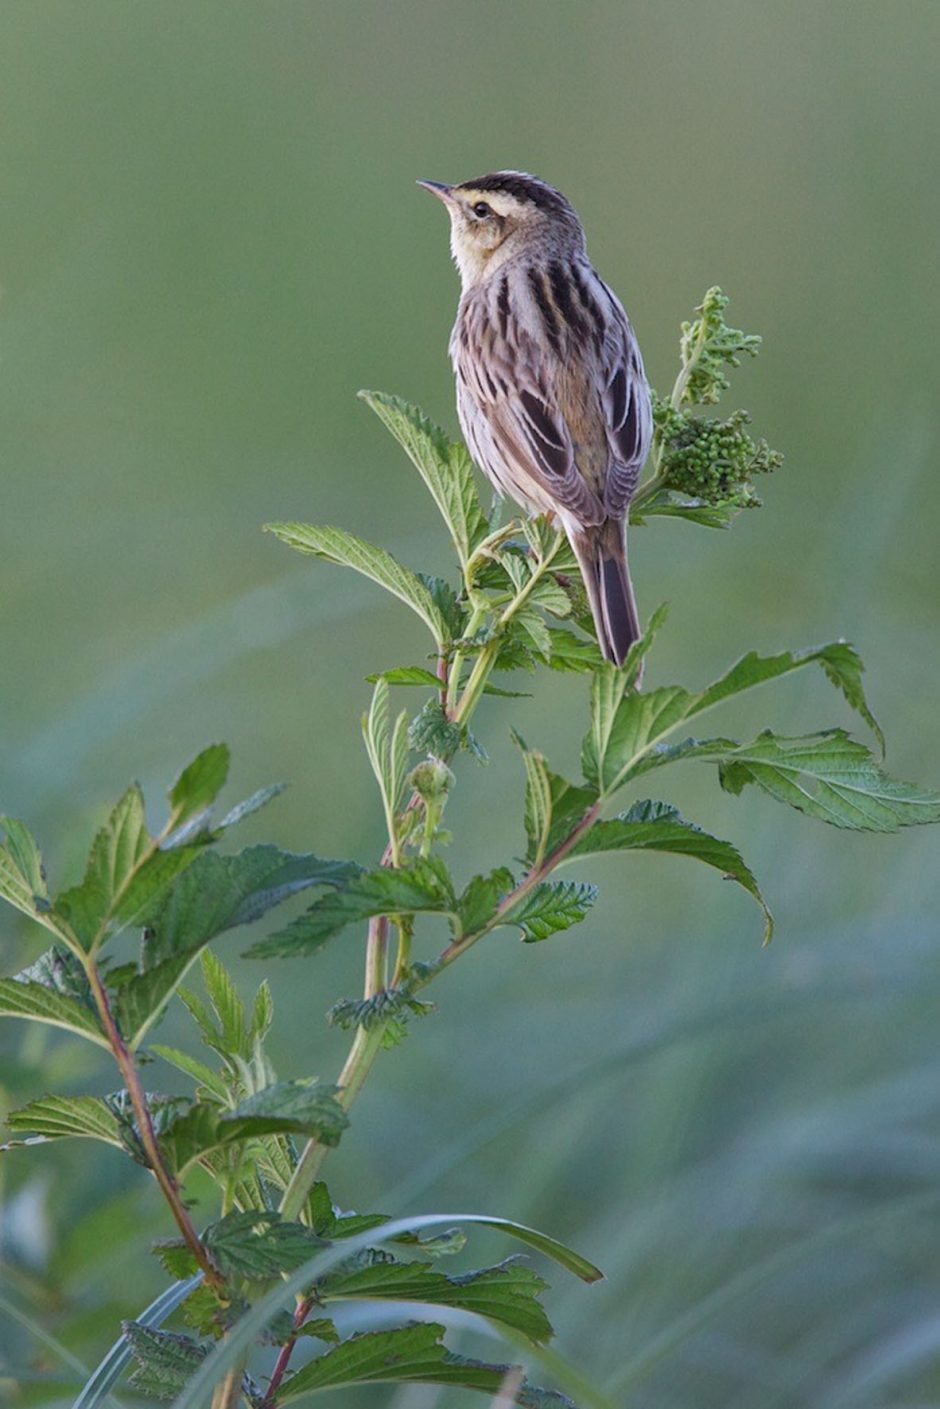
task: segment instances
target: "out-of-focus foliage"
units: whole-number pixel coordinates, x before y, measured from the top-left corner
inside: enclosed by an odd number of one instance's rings
[[[233,741],[244,793],[273,776],[295,780],[277,817],[283,847],[373,856],[381,844],[370,775],[346,703],[361,696],[361,662],[420,661],[422,627],[339,577],[291,567],[256,525],[273,517],[338,522],[422,561],[435,515],[349,394],[359,384],[406,389],[443,419],[453,396],[443,351],[456,292],[442,228],[409,182],[518,163],[554,179],[580,206],[599,268],[627,301],[657,386],[674,374],[673,327],[710,277],[733,289],[741,318],[768,335],[761,377],[739,372],[742,396],[789,465],[764,491],[772,510],[740,520],[732,542],[659,524],[634,531],[630,548],[642,602],[673,601],[663,666],[670,678],[698,679],[758,636],[762,650],[844,634],[864,645],[870,696],[891,726],[891,772],[914,778],[938,751],[936,652],[937,420],[932,376],[938,186],[930,180],[938,104],[932,60],[940,34],[933,4],[762,7],[515,4],[508,7],[211,4],[188,10],[47,2],[11,12],[0,59],[6,169],[0,261],[3,665],[2,808],[35,821],[61,874],[80,877],[69,836],[82,807],[93,830],[104,799],[136,771],[151,786],[210,736]],[[551,1296],[568,1354],[589,1343],[614,1392],[641,1394],[645,1405],[888,1405],[936,1400],[937,1204],[936,841],[929,833],[845,841],[778,810],[765,832],[766,800],[725,797],[722,836],[755,823],[746,851],[779,918],[775,945],[755,951],[734,896],[672,862],[605,863],[601,901],[570,947],[499,945],[439,988],[446,1016],[396,1053],[356,1118],[378,1134],[374,1146],[350,1133],[332,1177],[362,1190],[359,1206],[487,1205],[551,1227],[605,1263],[608,1283]],[[137,1262],[140,1238],[171,1231],[111,1150],[80,1142],[3,1173],[4,1372],[21,1381],[20,1401],[70,1401],[74,1385],[110,1342],[129,1278],[145,1304],[163,1282]],[[284,969],[271,975],[280,1015],[275,1063],[300,1046],[312,1067],[334,1070],[344,1034],[321,1035],[320,1013],[355,982],[359,958],[335,945],[300,984]],[[109,1091],[105,1053],[31,1024],[7,1024],[3,1102],[18,1105],[38,1088]],[[508,715],[554,759],[583,700],[580,682],[561,677],[531,702],[486,702],[492,762],[509,774]],[[527,839],[491,768],[469,780],[452,823],[486,803],[491,832],[466,859],[468,877]],[[787,727],[814,728],[824,687],[803,674],[788,695]],[[309,836],[313,801],[343,792],[329,836]],[[674,800],[693,817],[711,784],[689,769]],[[6,972],[28,957],[19,931],[4,923]],[[516,1159],[521,1134],[538,1158]]]

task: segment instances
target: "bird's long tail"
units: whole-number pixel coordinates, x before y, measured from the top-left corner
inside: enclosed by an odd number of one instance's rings
[[[570,535],[570,540],[580,565],[594,620],[599,644],[605,658],[619,665],[623,662],[630,647],[640,636],[637,609],[626,557],[625,530],[623,522],[608,518],[604,523],[586,528],[579,533]]]

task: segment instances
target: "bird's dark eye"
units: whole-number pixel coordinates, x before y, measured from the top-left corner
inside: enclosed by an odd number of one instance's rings
[[[481,219],[492,214],[492,209],[488,203],[481,201],[474,204],[472,208],[474,214]]]

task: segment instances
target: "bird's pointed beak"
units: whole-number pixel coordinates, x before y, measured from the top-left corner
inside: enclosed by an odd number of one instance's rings
[[[420,180],[416,183],[436,196],[446,204],[452,204],[454,199],[452,195],[452,186],[442,183],[426,180]]]

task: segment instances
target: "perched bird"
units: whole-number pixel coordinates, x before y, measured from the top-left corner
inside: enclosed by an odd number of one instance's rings
[[[582,224],[566,197],[543,181],[520,171],[500,171],[455,185],[419,182],[443,201],[451,218],[451,249],[463,287],[449,348],[456,375],[458,416],[470,452],[497,489],[534,513],[552,514],[561,523],[579,560],[603,655],[619,665],[640,632],[626,557],[625,528],[628,507],[648,451],[652,429],[650,394],[634,332],[621,304],[589,263]]]

